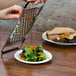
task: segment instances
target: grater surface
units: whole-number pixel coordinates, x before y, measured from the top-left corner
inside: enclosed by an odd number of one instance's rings
[[[19,49],[22,47],[22,43],[23,44],[31,29],[35,21],[37,16],[38,16],[45,4],[46,3],[40,4],[42,5],[38,4],[40,5],[35,5],[35,6],[28,2],[25,4],[25,5],[23,10],[21,14],[14,27],[6,42],[1,51],[3,55],[4,54],[10,52],[14,50]],[[18,42],[21,42],[21,46],[16,47],[8,50],[3,51],[5,47],[10,46],[14,44],[20,43]],[[30,7],[31,7],[31,8],[30,9]]]
[[[29,35],[28,34],[32,27],[35,21],[37,16],[38,16],[44,5],[44,4],[41,6],[35,7],[35,6],[31,8],[26,7],[28,8],[26,9],[24,8],[22,13],[16,24],[14,29],[10,35],[9,40],[8,38],[8,43],[11,44],[12,44],[22,41],[20,42],[24,42],[25,38]]]

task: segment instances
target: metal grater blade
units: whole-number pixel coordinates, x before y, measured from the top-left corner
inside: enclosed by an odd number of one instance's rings
[[[12,33],[9,35],[8,40],[6,41],[6,43],[4,47],[7,45],[7,42],[10,45],[16,44],[20,42],[23,43],[28,35],[28,34],[30,31],[36,19],[36,18],[38,16],[43,7],[45,5],[45,3],[40,6],[41,5],[37,6],[36,7],[34,6],[32,8],[26,8],[29,5],[29,2],[27,2],[27,4],[24,6],[24,8],[20,17],[18,20],[13,30],[12,30]],[[25,9],[26,8],[26,9]],[[7,51],[6,52],[7,52]]]
[[[11,40],[9,42],[13,44],[17,42],[25,40],[25,39],[27,36],[32,27],[34,22],[35,22],[36,18],[40,12],[43,7],[43,6],[39,7],[36,7],[28,9],[24,9],[22,14],[17,23],[16,28],[15,26],[14,30],[11,35],[9,40]]]

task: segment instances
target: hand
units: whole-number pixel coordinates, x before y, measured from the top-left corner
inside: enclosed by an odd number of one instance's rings
[[[29,2],[30,2],[34,4],[37,4],[48,1],[46,0],[23,0]]]
[[[18,5],[14,5],[14,6],[1,10],[0,11],[0,19],[7,20],[11,19],[15,19],[19,18],[20,14],[22,10],[22,7]]]

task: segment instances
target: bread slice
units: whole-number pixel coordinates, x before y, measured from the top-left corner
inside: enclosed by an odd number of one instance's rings
[[[76,33],[76,30],[70,27],[56,27],[52,30],[50,30],[46,32],[47,38],[50,40],[55,39],[55,36],[53,35],[56,35],[64,33]],[[52,38],[50,37],[53,36]]]
[[[47,34],[48,35],[57,34],[66,33],[73,32],[71,33],[76,32],[76,30],[70,27],[56,27],[52,30],[47,31],[46,35]]]

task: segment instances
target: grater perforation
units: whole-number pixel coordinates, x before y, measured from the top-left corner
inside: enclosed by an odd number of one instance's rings
[[[31,29],[36,19],[36,18],[39,14],[45,4],[44,2],[41,6],[36,6],[36,7],[32,5],[34,7],[30,8],[25,8],[31,3],[27,2],[25,5],[21,15],[20,16],[15,25],[15,26],[12,31],[8,38],[8,39],[5,44],[2,50],[2,55],[3,54],[13,50],[18,49],[18,48],[19,47],[8,50],[4,51],[3,50],[7,45],[7,44],[12,45],[16,44],[20,42],[21,42],[21,46],[23,44]]]

